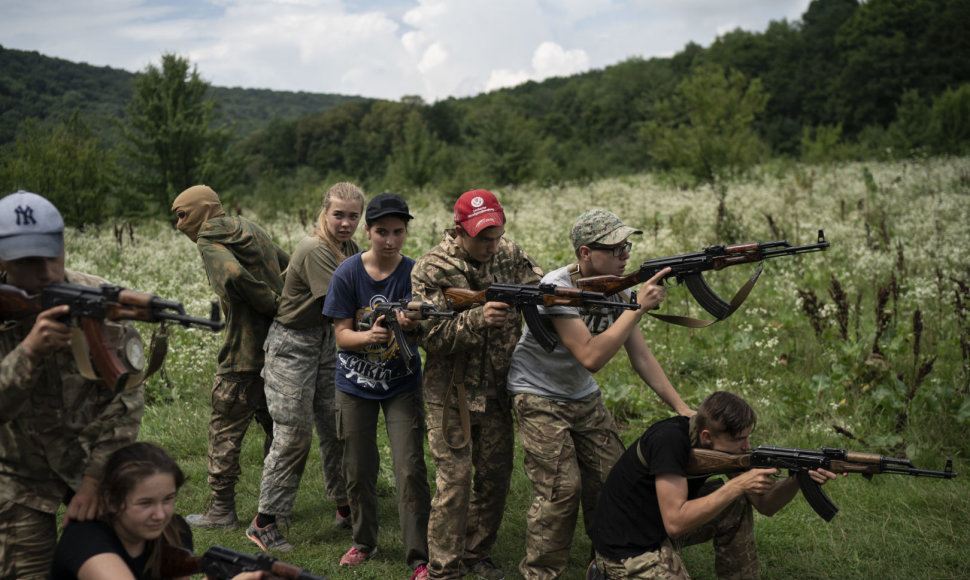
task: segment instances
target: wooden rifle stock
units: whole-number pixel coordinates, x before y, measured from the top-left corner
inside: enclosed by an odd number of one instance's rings
[[[445,289],[444,293],[446,300],[450,300],[455,311],[465,310],[486,302],[486,291],[482,290],[476,291],[464,288],[454,287]]]
[[[201,556],[197,556],[193,554],[188,550],[184,548],[175,548],[165,544],[162,547],[162,553],[161,576],[163,580],[196,575],[202,573],[201,562]]]
[[[603,275],[588,277],[582,279],[582,288],[591,291],[601,293],[608,296],[619,293],[640,283],[646,279],[640,280],[640,269],[624,276],[610,275]]]

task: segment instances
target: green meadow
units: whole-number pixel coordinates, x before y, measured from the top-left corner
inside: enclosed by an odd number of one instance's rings
[[[948,457],[960,476],[950,481],[878,474],[870,481],[854,474],[824,487],[841,511],[827,524],[800,497],[774,518],[755,517],[764,578],[970,578],[966,548],[970,541],[970,345],[970,158],[946,158],[817,166],[780,162],[759,166],[743,178],[727,182],[722,204],[715,189],[683,187],[667,175],[647,174],[546,188],[532,186],[496,191],[508,215],[507,236],[522,246],[548,271],[573,259],[567,234],[576,216],[589,207],[608,208],[644,233],[634,239],[630,268],[649,258],[696,251],[713,244],[784,239],[794,245],[813,243],[821,228],[832,247],[826,252],[770,260],[745,305],[729,318],[706,329],[691,330],[644,317],[640,328],[676,388],[692,407],[714,390],[730,390],[748,398],[760,416],[752,444],[813,448],[829,446],[910,458],[918,467],[941,470]],[[165,368],[145,384],[148,401],[140,438],[162,444],[177,457],[190,478],[177,500],[180,514],[203,511],[207,500],[206,441],[210,390],[222,335],[173,327]],[[122,286],[181,301],[192,315],[206,316],[213,298],[195,247],[167,221],[68,232],[67,267],[105,277]],[[381,537],[378,556],[355,570],[339,569],[338,559],[350,546],[349,532],[333,528],[334,505],[326,500],[316,450],[311,455],[287,536],[296,548],[283,559],[329,578],[409,579],[397,524],[395,493],[385,436],[380,482]],[[671,415],[620,354],[596,375],[608,405],[622,426],[628,444],[650,423]],[[242,527],[234,531],[196,531],[196,553],[216,544],[253,553],[257,548],[243,534],[255,514],[261,470],[261,432],[255,423],[246,439],[236,503]],[[532,498],[518,447],[512,486],[494,559],[514,579],[524,550],[525,515]],[[415,259],[437,243],[450,222],[455,191],[407,195],[414,220],[404,252]],[[317,204],[283,214],[259,215],[257,208],[243,208],[244,215],[260,224],[289,252],[311,228]],[[753,272],[755,265],[741,265],[706,276],[713,289],[728,299]],[[661,312],[706,317],[684,288],[672,286]],[[710,545],[688,548],[684,556],[693,578],[714,578]],[[591,546],[580,525],[576,531],[567,579],[582,578]],[[138,325],[147,341],[154,327]],[[328,184],[320,184],[317,201]]]

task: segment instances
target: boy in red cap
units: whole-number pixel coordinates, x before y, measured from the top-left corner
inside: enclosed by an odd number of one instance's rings
[[[489,580],[501,580],[505,575],[490,559],[503,513],[513,465],[513,426],[506,380],[512,353],[521,333],[521,317],[505,303],[489,302],[481,306],[461,312],[454,319],[422,321],[422,344],[427,354],[423,390],[426,403],[429,446],[436,468],[436,491],[432,502],[428,533],[429,555],[429,578],[463,578],[469,571]],[[484,190],[471,190],[460,196],[454,207],[455,228],[447,230],[440,244],[419,259],[412,270],[412,300],[434,302],[440,309],[448,309],[443,290],[452,287],[482,290],[494,282],[536,284],[543,273],[534,260],[512,241],[505,239],[505,214],[494,194]]]

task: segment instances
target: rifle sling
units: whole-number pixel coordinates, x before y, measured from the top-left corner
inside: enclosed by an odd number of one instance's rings
[[[636,443],[636,454],[640,463],[641,463],[643,467],[649,469],[649,465],[641,451],[640,440],[639,438]]]
[[[463,380],[467,358],[459,356],[453,369],[452,384],[446,390],[445,397],[443,401],[441,421],[442,437],[449,448],[457,450],[463,448],[469,444],[471,437],[471,427],[467,396]],[[455,446],[448,438],[448,429],[452,395],[457,390],[457,401],[462,434],[462,441]]]
[[[95,381],[100,378],[95,371],[90,357],[88,344],[83,332],[79,327],[71,325],[71,331],[72,335],[71,340],[72,351],[78,370],[83,377],[88,380]]]
[[[691,328],[703,328],[714,324],[725,319],[731,315],[743,304],[763,270],[763,265],[761,263],[754,273],[735,295],[730,302],[730,308],[722,317],[708,321],[690,317],[675,315],[656,314],[651,312],[646,312],[651,316],[665,322]]]
[[[152,333],[148,363],[144,372],[144,378],[146,379],[152,375],[160,369],[166,357],[168,348],[168,336],[166,324],[162,323],[159,328]]]

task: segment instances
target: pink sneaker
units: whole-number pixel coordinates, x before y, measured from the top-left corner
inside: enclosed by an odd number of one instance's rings
[[[375,554],[377,550],[375,549],[368,553],[363,552],[352,546],[342,557],[340,560],[339,565],[345,567],[354,567],[360,565]]]
[[[427,567],[425,564],[420,564],[415,570],[414,574],[412,575],[411,580],[427,580],[429,575]]]

